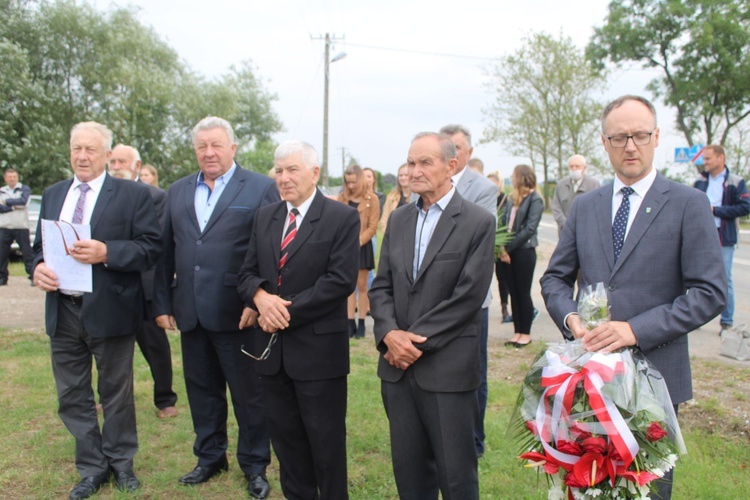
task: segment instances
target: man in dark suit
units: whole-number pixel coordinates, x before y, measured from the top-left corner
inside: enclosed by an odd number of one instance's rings
[[[161,251],[160,232],[152,199],[145,187],[108,176],[105,172],[113,135],[105,126],[94,122],[76,124],[71,131],[71,163],[75,179],[57,183],[44,192],[34,248],[34,281],[46,294],[46,329],[50,337],[52,364],[58,395],[60,417],[76,440],[76,465],[82,479],[71,491],[70,499],[89,498],[114,474],[118,489],[130,492],[141,485],[133,472],[133,458],[137,450],[137,442],[132,370],[135,335],[141,328],[143,295],[140,272],[152,266],[157,260]],[[74,241],[68,252],[77,262],[92,265],[93,292],[89,293],[60,289],[56,273],[44,263],[42,219],[91,225],[91,239]],[[100,431],[92,385],[92,356],[97,364],[99,398],[103,406],[104,420]]]
[[[654,151],[660,141],[654,106],[643,97],[626,95],[610,103],[604,110],[602,121],[602,142],[616,173],[615,183],[576,197],[548,268],[541,279],[542,291],[548,311],[567,339],[581,338],[585,347],[591,351],[609,352],[626,347],[638,347],[663,375],[676,411],[678,405],[692,398],[692,384],[687,334],[709,321],[723,309],[727,294],[727,278],[723,266],[720,248],[708,201],[702,192],[666,179],[653,168]],[[587,332],[578,315],[572,290],[580,269],[581,287],[603,282],[608,290],[612,320]],[[671,481],[658,481],[660,498],[668,499],[671,495]]]
[[[170,344],[164,329],[155,324],[153,313],[153,290],[155,266],[141,273],[145,302],[145,315],[142,329],[136,335],[136,340],[144,357],[149,365],[154,382],[154,403],[158,410],[157,418],[167,418],[176,417],[178,413],[176,407],[177,396],[172,387],[173,376]],[[113,149],[110,157],[108,172],[114,177],[137,181],[141,166],[141,157],[136,148],[118,143]],[[157,217],[162,227],[166,209],[167,195],[165,190],[147,184],[143,184],[149,191],[154,201]]]
[[[484,209],[463,199],[450,183],[457,166],[456,147],[447,135],[421,132],[412,141],[408,156],[411,192],[420,195],[417,203],[399,208],[392,213],[383,241],[377,276],[369,293],[377,348],[381,352],[378,368],[384,404],[390,425],[393,467],[400,498],[409,499],[437,498],[439,489],[444,498],[476,499],[479,495],[477,461],[474,434],[478,413],[476,390],[480,382],[479,349],[483,303],[491,280],[494,261],[494,217]]]
[[[157,269],[154,294],[154,306],[157,323],[161,328],[172,329],[177,326],[180,330],[186,388],[196,437],[193,449],[199,461],[194,470],[179,479],[182,484],[199,484],[227,469],[227,410],[226,387],[230,390],[239,430],[237,455],[240,466],[248,480],[248,491],[254,498],[265,498],[270,490],[264,473],[270,460],[270,442],[264,418],[261,389],[250,360],[241,353],[241,346],[251,344],[251,330],[242,330],[254,321],[254,312],[244,304],[237,290],[238,273],[247,252],[255,211],[261,206],[279,201],[278,191],[273,181],[267,177],[243,169],[233,161],[236,147],[232,126],[220,117],[206,117],[193,128],[192,139],[200,171],[175,182],[169,189],[167,211],[163,234],[164,255]]]
[[[360,224],[358,212],[345,204],[326,198],[316,187],[320,171],[315,150],[309,144],[299,141],[287,141],[277,148],[275,154],[275,178],[284,202],[261,208],[257,213],[247,255],[240,272],[239,294],[260,313],[258,321],[262,329],[255,332],[254,347],[248,354],[256,359],[255,368],[263,381],[267,417],[272,443],[280,464],[282,491],[287,499],[348,499],[346,440],[347,375],[349,371],[349,344],[347,324],[347,298],[355,289],[359,263],[359,236]]]

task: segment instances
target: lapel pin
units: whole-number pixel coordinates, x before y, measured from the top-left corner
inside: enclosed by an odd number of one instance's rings
[[[645,211],[648,215],[651,211],[651,207],[647,207]]]

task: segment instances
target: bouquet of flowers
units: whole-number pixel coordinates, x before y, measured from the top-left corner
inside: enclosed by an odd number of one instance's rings
[[[609,354],[588,352],[578,340],[572,342],[549,343],[546,350],[535,361],[525,378],[509,429],[520,448],[520,459],[527,461],[527,467],[537,467],[545,473],[549,484],[548,499],[589,499],[594,498],[645,499],[654,488],[653,481],[661,477],[673,467],[679,455],[686,451],[666,385],[661,375],[638,350],[627,350]],[[602,285],[584,294],[591,298],[583,308],[590,306],[593,313],[582,317],[589,324],[608,319],[606,292],[601,302]],[[598,290],[599,301],[594,300]]]

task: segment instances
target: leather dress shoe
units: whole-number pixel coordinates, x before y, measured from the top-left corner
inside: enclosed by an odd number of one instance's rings
[[[125,492],[133,492],[141,486],[141,483],[132,471],[113,471],[116,482],[116,486],[118,490]]]
[[[170,418],[176,417],[178,414],[178,412],[175,406],[169,406],[159,410],[157,414],[157,417],[161,419]]]
[[[270,490],[270,486],[264,474],[252,474],[247,476],[248,482],[248,492],[251,497],[257,499],[264,499],[268,497]]]
[[[95,494],[101,487],[109,481],[110,475],[109,471],[96,475],[84,477],[71,491],[69,497],[70,500],[75,500],[88,498]]]
[[[228,470],[228,463],[225,457],[224,459],[212,465],[206,466],[197,466],[190,472],[179,479],[180,484],[192,485],[204,483],[220,473]]]

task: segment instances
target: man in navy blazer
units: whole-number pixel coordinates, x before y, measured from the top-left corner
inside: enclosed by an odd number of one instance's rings
[[[653,157],[660,138],[655,111],[650,101],[638,96],[626,95],[615,100],[605,108],[602,119],[602,142],[616,173],[615,183],[576,197],[547,270],[541,279],[542,291],[548,311],[567,339],[581,338],[585,347],[591,351],[610,352],[623,347],[635,347],[641,350],[663,375],[676,411],[678,405],[692,398],[692,384],[687,334],[709,321],[724,309],[727,293],[727,279],[721,256],[721,250],[708,201],[703,193],[665,178],[654,170]],[[612,321],[588,331],[581,323],[572,291],[580,269],[581,288],[601,282],[607,285]],[[626,197],[629,207],[624,241],[619,256],[615,258],[613,223]],[[667,499],[671,496],[671,481],[657,481],[660,498]]]
[[[169,188],[166,220],[164,224],[164,255],[157,269],[154,294],[154,311],[157,322],[164,329],[180,329],[186,389],[196,438],[193,449],[199,461],[194,470],[180,478],[181,484],[199,484],[227,469],[227,409],[226,386],[230,391],[239,429],[237,456],[239,464],[248,480],[248,491],[254,498],[265,498],[270,490],[264,473],[270,460],[270,442],[264,418],[260,386],[250,360],[241,353],[241,347],[250,345],[252,338],[250,330],[242,330],[255,321],[255,312],[245,305],[237,290],[239,269],[246,255],[255,212],[260,206],[279,201],[278,191],[273,181],[266,176],[244,170],[233,161],[236,147],[232,125],[219,117],[206,117],[192,129],[193,143],[200,171],[177,181]]]
[[[492,277],[495,217],[485,209],[463,199],[450,182],[457,166],[456,147],[447,135],[426,132],[418,134],[411,143],[408,158],[411,191],[420,197],[416,204],[403,205],[391,214],[383,240],[378,271],[369,294],[376,346],[380,353],[378,368],[384,405],[389,421],[393,467],[400,499],[437,499],[439,490],[444,498],[477,499],[479,495],[476,451],[474,433],[479,411],[476,392],[481,380],[479,356],[483,303]]]
[[[349,371],[349,342],[347,324],[347,298],[355,289],[359,263],[359,240],[360,222],[358,212],[345,204],[329,199],[316,189],[320,169],[314,147],[300,141],[287,141],[277,148],[275,154],[276,182],[285,201],[259,209],[255,222],[246,259],[240,272],[239,291],[245,302],[254,306],[260,314],[258,320],[262,330],[255,332],[255,342],[249,355],[256,358],[255,367],[262,379],[271,440],[281,468],[281,484],[285,499],[348,499],[346,439],[347,377]],[[282,251],[282,243],[293,230],[295,235]],[[295,209],[294,222],[289,220]]]
[[[155,264],[161,251],[160,232],[152,199],[147,189],[135,183],[111,177],[105,173],[113,135],[105,126],[94,122],[76,124],[71,131],[71,163],[75,179],[60,182],[46,189],[43,196],[34,250],[34,280],[39,289],[46,292],[46,328],[50,339],[53,371],[58,393],[59,415],[76,441],[75,464],[83,479],[71,490],[70,499],[89,498],[114,474],[118,488],[128,491],[136,490],[140,484],[133,472],[133,458],[138,448],[133,390],[133,359],[135,336],[142,326],[143,296],[140,272]],[[44,261],[41,221],[46,219],[91,224],[91,239],[68,242],[70,254],[76,261],[92,265],[93,288],[91,294],[60,288],[56,273]],[[96,362],[99,399],[103,407],[104,420],[100,431],[92,383],[92,356]]]

